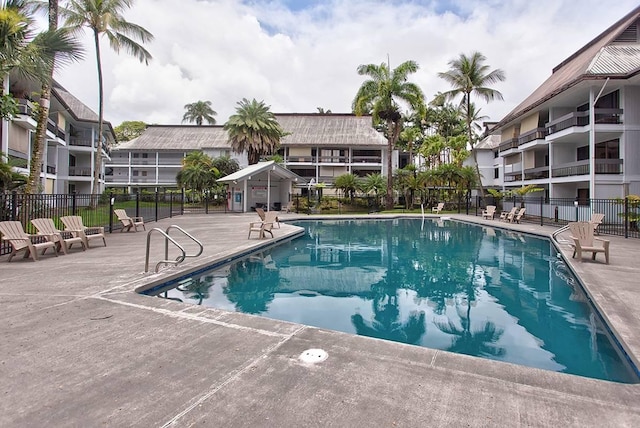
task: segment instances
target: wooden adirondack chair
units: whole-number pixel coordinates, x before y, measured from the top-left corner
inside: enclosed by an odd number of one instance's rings
[[[598,213],[593,213],[590,221],[588,221],[592,224],[595,234],[599,236],[598,226],[603,222],[605,215],[606,214]]]
[[[521,218],[523,217],[526,210],[526,208],[520,208],[516,215],[511,216],[511,222],[520,223]]]
[[[250,226],[249,232],[248,239],[250,239],[253,232],[258,232],[259,235],[259,239],[263,239],[266,237],[266,233],[270,234],[273,239],[273,234],[272,229],[274,223],[258,221],[260,222],[252,222],[248,225]]]
[[[265,213],[265,217],[263,221],[266,223],[272,223],[275,227],[277,224],[277,228],[280,228],[280,221],[279,223],[278,213],[275,211],[268,211]]]
[[[441,202],[435,207],[432,207],[432,213],[434,213],[439,214],[443,209],[445,204]]]
[[[65,255],[68,254],[68,249],[75,243],[80,244],[84,252],[86,248],[85,244],[81,237],[75,236],[70,232],[58,230],[55,224],[51,218],[40,218],[36,219],[32,219],[31,222],[36,228],[39,236],[42,236],[49,241],[54,242],[57,252],[59,252],[61,248]]]
[[[146,229],[144,223],[143,217],[129,217],[124,209],[113,209],[114,213],[122,223],[123,225],[121,232],[125,231],[129,231],[133,228],[137,232],[138,226],[142,226],[144,231]]]
[[[606,264],[609,264],[609,247],[610,241],[594,237],[594,230],[593,225],[589,222],[573,222],[568,224],[571,234],[570,238],[574,241],[571,245],[574,250],[572,258],[577,258],[582,262],[582,252],[592,252],[592,260],[596,260],[596,254],[600,252],[604,253]],[[596,241],[603,243],[597,246],[595,244]]]
[[[82,217],[78,216],[64,216],[59,218],[63,223],[65,227],[65,231],[71,232],[76,236],[81,238],[88,249],[89,247],[89,241],[95,239],[102,239],[105,247],[106,247],[106,241],[104,233],[104,227],[84,227]]]
[[[496,206],[491,205],[487,205],[485,210],[482,211],[482,217],[485,219],[493,219],[495,214],[496,208]]]
[[[56,258],[58,255],[56,250],[55,252],[55,242],[47,240],[39,243],[33,242],[33,239],[38,235],[31,235],[26,233],[22,225],[19,221],[2,221],[0,224],[0,233],[2,236],[2,240],[8,241],[11,246],[12,250],[9,256],[8,261],[10,262],[13,257],[20,251],[25,251],[24,258],[31,257],[34,261],[38,260],[37,250],[42,250],[43,256],[48,248],[53,248]]]
[[[516,213],[517,209],[517,207],[513,207],[510,211],[503,211],[500,216],[500,220],[505,221],[511,222],[511,221]]]

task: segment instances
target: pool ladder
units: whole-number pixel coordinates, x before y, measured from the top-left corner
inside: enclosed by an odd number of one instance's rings
[[[557,239],[557,236],[562,233],[568,230],[569,230],[569,226],[567,225],[558,229],[552,233],[552,238],[555,243],[559,245],[562,244],[566,244],[569,242],[565,240],[561,241]]]
[[[190,234],[180,227],[176,225],[171,225],[164,231],[159,228],[152,228],[147,234],[146,254],[145,263],[145,274],[149,269],[150,245],[152,233],[156,232],[159,233],[165,237],[165,259],[157,263],[155,269],[156,274],[159,270],[160,266],[164,264],[165,266],[169,264],[177,265],[183,262],[188,257],[197,257],[201,255],[203,251],[203,247],[202,243]],[[177,229],[193,241],[199,246],[199,250],[197,254],[188,255],[182,245],[181,245],[169,235],[171,229]],[[169,243],[170,242],[180,250],[181,254],[174,260],[168,259]]]

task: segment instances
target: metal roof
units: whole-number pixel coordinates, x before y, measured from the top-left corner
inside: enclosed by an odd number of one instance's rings
[[[640,69],[640,44],[626,45],[616,44],[614,45],[604,46],[593,59],[586,70],[586,74],[599,75],[626,75]]]
[[[129,150],[152,151],[160,150],[175,151],[183,151],[202,150],[206,148],[219,148],[230,149],[231,145],[228,141],[226,131],[220,126],[174,125],[149,125],[143,133],[138,137],[129,141],[120,143],[117,147],[114,147],[113,151],[124,150]]]
[[[217,180],[219,182],[223,182],[244,181],[252,178],[252,177],[267,171],[271,171],[271,174],[282,179],[290,179],[302,184],[306,182],[303,178],[291,171],[281,166],[274,161],[267,161],[265,162],[260,162],[249,166]]]

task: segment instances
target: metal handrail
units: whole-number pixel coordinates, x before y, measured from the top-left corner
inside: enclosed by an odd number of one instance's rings
[[[557,238],[558,235],[570,229],[568,225],[566,225],[562,227],[553,232],[551,236],[552,236],[553,241],[557,244],[560,245],[561,243]]]
[[[183,262],[188,257],[197,257],[201,255],[203,251],[203,247],[202,243],[190,234],[180,227],[176,225],[169,225],[165,231],[158,228],[151,229],[147,234],[147,239],[145,263],[145,274],[149,269],[150,243],[152,232],[156,231],[165,237],[165,259],[156,264],[155,270],[156,274],[162,264],[172,264],[177,265]],[[197,254],[190,255],[186,254],[184,247],[182,246],[169,235],[171,229],[177,229],[196,243],[200,248]],[[169,242],[173,243],[180,250],[182,254],[174,260],[168,259],[169,255],[168,254]]]
[[[184,258],[189,257],[197,257],[201,255],[203,251],[203,247],[202,243],[190,234],[180,227],[176,225],[169,225],[165,231],[167,238],[171,229],[176,229],[183,233],[186,236],[196,243],[199,247],[199,253],[192,255],[185,254]],[[165,259],[169,258],[168,257],[168,244],[169,240],[167,239],[165,242]]]

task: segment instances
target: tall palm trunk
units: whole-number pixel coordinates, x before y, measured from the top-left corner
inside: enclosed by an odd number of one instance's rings
[[[386,210],[392,210],[394,206],[393,185],[393,169],[392,157],[395,144],[399,137],[402,122],[398,121],[387,120],[388,155],[387,160],[387,187],[385,205]]]
[[[468,139],[471,149],[473,156],[478,182],[478,186],[480,193],[480,197],[484,197],[484,190],[480,171],[477,158],[477,151],[473,142],[472,137],[472,129],[471,110],[470,93],[466,93],[466,107],[467,109],[466,120],[468,135]]]
[[[50,77],[42,83],[40,97],[36,133],[31,152],[30,169],[29,178],[25,187],[25,193],[30,194],[38,190],[41,172],[44,172],[46,178],[46,168],[42,171],[42,167],[45,162],[43,155],[46,143],[46,133],[50,107],[51,88],[52,84],[54,67],[53,62],[51,67],[48,71]],[[53,31],[57,30],[58,25],[58,0],[49,0],[49,30]]]
[[[95,153],[94,164],[94,169],[92,191],[92,195],[98,195],[100,192],[100,179],[102,164],[102,141],[103,119],[104,102],[103,97],[103,77],[100,52],[99,35],[98,31],[94,28],[94,40],[96,52],[97,68],[98,74],[99,96],[98,130],[97,141],[97,149]],[[91,204],[94,209],[97,204],[97,198],[92,198]]]

